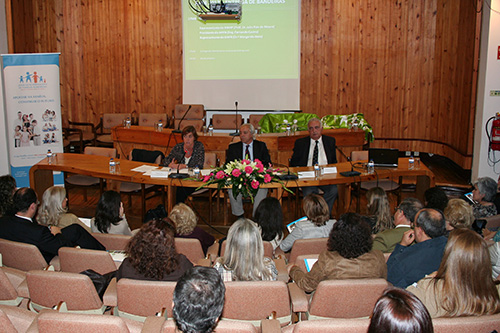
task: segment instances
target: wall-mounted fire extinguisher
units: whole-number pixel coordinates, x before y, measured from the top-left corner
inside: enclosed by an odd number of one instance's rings
[[[492,117],[487,121],[486,126],[486,132],[488,136],[489,142],[489,150],[493,150],[500,151],[500,112],[497,112],[495,117]],[[488,127],[491,120],[493,120],[491,130],[489,131]]]

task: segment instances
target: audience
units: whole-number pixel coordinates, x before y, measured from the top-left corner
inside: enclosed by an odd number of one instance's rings
[[[66,196],[66,191],[64,187],[56,186],[52,186],[45,190],[42,198],[42,202],[39,211],[38,209],[37,221],[46,226],[55,226],[63,228],[72,224],[77,224],[83,227],[88,233],[92,230],[75,215],[71,213],[68,213],[68,200]]]
[[[14,178],[10,175],[4,175],[0,177],[0,217],[8,215],[12,215],[14,212],[12,211],[13,205],[12,197],[16,189],[16,182]]]
[[[387,270],[388,268],[387,280],[397,287],[405,288],[424,277],[427,274],[434,272],[440,265],[447,239],[444,235],[445,231],[445,220],[442,212],[434,209],[425,208],[418,212],[415,219],[414,228],[405,232],[401,241],[395,248],[387,262]],[[415,240],[416,244],[411,245]]]
[[[0,238],[18,242],[36,245],[48,264],[54,256],[57,256],[59,248],[79,246],[86,249],[105,250],[104,246],[101,244],[78,224],[73,224],[62,229],[55,226],[49,227],[38,224],[34,219],[39,204],[36,193],[33,189],[24,187],[19,189],[14,193],[13,200],[13,208],[16,213],[14,216],[5,216],[0,219]]]
[[[330,220],[330,212],[327,204],[324,198],[317,194],[312,193],[303,198],[303,209],[307,217],[306,221],[297,222],[292,232],[281,242],[280,247],[285,252],[290,251],[295,241],[299,239],[322,238],[328,236],[336,220]]]
[[[474,216],[472,207],[465,201],[461,199],[449,199],[448,204],[444,210],[444,215],[446,219],[446,230],[451,231],[455,229],[462,228],[470,229],[474,221]]]
[[[473,199],[477,203],[473,206],[474,218],[479,219],[495,215],[497,215],[496,207],[493,202],[496,196],[497,192],[497,184],[492,178],[488,177],[478,178],[474,185],[473,195]]]
[[[209,247],[214,244],[215,240],[214,236],[213,236],[197,226],[198,217],[190,207],[183,203],[179,203],[173,207],[171,213],[170,211],[169,217],[174,223],[176,227],[176,232],[175,237],[184,238],[190,238],[199,240],[203,251],[206,256]]]
[[[261,230],[262,240],[271,242],[274,251],[279,246],[284,237],[283,226],[283,214],[281,205],[278,199],[271,197],[266,197],[258,206],[254,215],[254,220]]]
[[[262,240],[259,229],[253,221],[244,218],[240,218],[230,227],[227,238],[224,256],[217,259],[214,267],[220,274],[224,281],[246,281],[269,280],[276,280],[278,272],[274,263],[270,258],[264,257],[264,252]]]
[[[217,271],[212,268],[198,266],[190,269],[179,279],[174,290],[173,301],[173,317],[179,330],[184,333],[211,333],[215,328],[223,309],[225,296],[225,286]]]
[[[126,249],[127,257],[122,263],[117,272],[117,280],[124,278],[143,280],[172,281],[176,281],[187,271],[194,265],[183,255],[176,252],[174,235],[176,230],[170,219],[165,218],[163,219],[154,219],[143,225],[141,229],[131,239]]]
[[[296,266],[289,267],[289,275],[297,284],[302,289],[307,292],[314,292],[321,281],[335,279],[387,278],[387,269],[384,256],[380,250],[372,250],[372,241],[370,225],[358,213],[348,213],[341,216],[338,222],[334,224],[329,236],[326,250],[320,254],[317,262],[315,263],[310,272],[306,273]]]
[[[402,289],[396,288],[388,288],[380,298],[375,305],[368,330],[368,333],[398,333],[403,332],[426,333],[433,333],[433,323],[428,311],[422,302],[412,294]]]
[[[500,312],[500,300],[498,288],[493,282],[490,261],[487,244],[477,233],[468,229],[456,229],[451,232],[445,250],[442,261],[437,272],[431,276],[422,279],[416,284],[406,289],[413,293],[426,305],[431,317],[449,317],[476,316],[496,314]]]
[[[420,201],[415,198],[405,198],[396,209],[394,216],[394,221],[395,227],[376,234],[373,244],[373,249],[380,250],[385,253],[389,253],[393,251],[397,243],[401,241],[403,234],[411,228],[411,224],[414,220],[416,213],[423,207]]]
[[[427,189],[424,194],[425,200],[425,208],[430,208],[442,211],[445,209],[448,203],[448,198],[446,194],[442,188],[438,187],[433,187],[428,189]]]
[[[372,229],[372,233],[375,234],[390,229],[394,227],[393,219],[391,215],[391,210],[388,198],[386,193],[383,189],[379,187],[375,187],[367,191],[366,197],[368,202],[367,209],[368,207],[368,215]]]
[[[102,195],[98,202],[96,210],[95,216],[91,221],[91,228],[92,232],[113,234],[132,235],[130,228],[125,217],[123,204],[119,193],[115,191],[105,191]]]

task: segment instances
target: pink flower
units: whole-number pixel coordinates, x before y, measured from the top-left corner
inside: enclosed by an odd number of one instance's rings
[[[268,183],[271,182],[272,178],[269,174],[265,174],[264,177],[264,183]]]
[[[226,176],[225,175],[224,171],[221,170],[217,172],[215,177],[217,178],[215,179],[222,179]]]
[[[232,171],[232,175],[235,177],[239,177],[241,175],[241,171],[238,169],[233,169]]]
[[[245,160],[242,160],[242,164],[244,164],[248,165],[252,162],[251,161],[247,159],[243,159]]]
[[[212,175],[206,175],[205,177],[204,175],[203,182],[208,182],[210,180],[210,176]]]
[[[257,180],[253,180],[251,183],[252,188],[254,189],[258,189],[260,184]]]
[[[259,173],[265,172],[264,171],[264,166],[261,161],[257,160],[256,161],[256,168],[257,168]]]
[[[250,166],[246,166],[245,169],[245,173],[247,174],[251,174],[253,172],[253,168]]]

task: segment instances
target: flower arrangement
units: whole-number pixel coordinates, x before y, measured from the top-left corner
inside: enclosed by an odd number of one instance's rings
[[[297,131],[298,129],[298,121],[297,119],[293,119],[291,124],[289,120],[285,118],[286,119],[283,119],[282,123],[276,123],[275,128],[276,126],[276,132],[283,132],[290,131],[293,133]]]
[[[232,189],[233,196],[236,197],[241,193],[243,197],[249,197],[253,204],[254,198],[261,184],[276,182],[280,183],[285,190],[292,193],[289,189],[285,187],[284,183],[276,177],[276,174],[272,168],[266,168],[260,160],[256,159],[253,161],[245,159],[230,162],[221,167],[214,169],[210,174],[203,177],[204,184],[197,189],[199,189],[215,183],[219,189],[226,187],[231,187]]]

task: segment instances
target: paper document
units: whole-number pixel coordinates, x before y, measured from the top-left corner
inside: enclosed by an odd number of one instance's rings
[[[298,177],[301,178],[315,178],[315,172],[313,171],[301,171],[303,172],[298,172]]]
[[[323,174],[333,174],[337,173],[337,168],[335,167],[325,167],[321,170],[323,170]]]
[[[120,250],[111,250],[107,252],[111,255],[111,256],[113,260],[114,261],[118,262],[122,262],[127,256],[125,252],[126,251]]]
[[[313,266],[317,261],[319,259],[315,258],[311,258],[307,259],[304,259],[306,268],[308,273],[309,272],[310,272]]]
[[[90,228],[91,226],[91,218],[83,218],[79,217],[78,219],[82,222],[87,226]]]
[[[156,166],[147,165],[143,165],[138,167],[137,167],[131,170],[132,171],[139,172],[143,172],[143,173],[157,169],[159,168]]]

